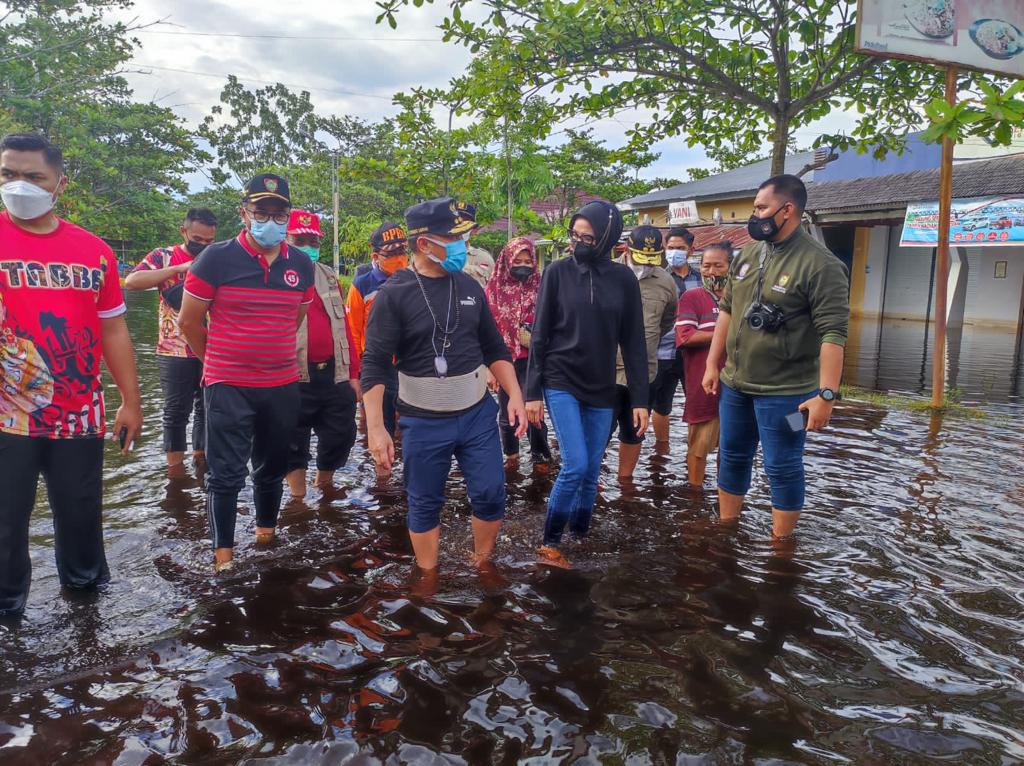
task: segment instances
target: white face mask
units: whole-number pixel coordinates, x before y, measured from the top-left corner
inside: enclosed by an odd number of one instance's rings
[[[649,271],[652,267],[645,265],[630,263],[630,267],[639,281],[648,275]]]
[[[686,251],[677,249],[670,249],[666,251],[666,256],[669,266],[673,268],[682,268],[687,262],[687,258]]]
[[[0,186],[0,198],[8,211],[15,217],[22,220],[33,220],[45,215],[51,211],[55,203],[55,195],[36,185],[23,180],[14,180]]]

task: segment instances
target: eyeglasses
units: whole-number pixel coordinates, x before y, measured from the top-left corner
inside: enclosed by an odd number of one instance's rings
[[[254,209],[249,208],[245,208],[246,212],[257,222],[261,223],[265,223],[271,220],[278,224],[287,224],[290,216],[290,210],[279,214],[271,214]]]
[[[597,241],[596,237],[584,234],[582,236],[573,230],[569,230],[569,237],[572,242],[580,242],[586,245],[591,246],[596,245]]]

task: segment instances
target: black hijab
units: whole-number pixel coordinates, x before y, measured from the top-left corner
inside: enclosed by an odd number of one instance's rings
[[[577,218],[583,218],[591,224],[596,237],[595,254],[591,260],[595,261],[609,258],[612,250],[620,239],[623,229],[623,223],[621,213],[615,205],[604,200],[595,200],[586,204],[571,218],[569,226],[571,230],[573,224]]]

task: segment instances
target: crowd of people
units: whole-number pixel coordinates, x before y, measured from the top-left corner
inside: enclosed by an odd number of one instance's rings
[[[754,456],[760,442],[772,499],[773,535],[791,535],[804,505],[803,449],[806,432],[827,426],[837,397],[847,325],[848,278],[844,265],[801,225],[807,190],[797,177],[782,175],[764,181],[747,228],[752,241],[737,254],[729,241],[704,245],[695,269],[692,232],[636,225],[624,238],[620,209],[602,199],[585,204],[569,221],[567,253],[542,269],[534,243],[524,236],[509,240],[495,260],[466,243],[477,226],[475,206],[445,196],[406,209],[404,224],[386,220],[371,236],[372,264],[358,272],[346,295],[333,266],[320,260],[323,235],[317,214],[293,207],[287,179],[265,172],[245,183],[239,208],[241,230],[219,239],[217,219],[206,209],[190,209],[180,227],[181,242],[149,253],[125,280],[125,289],[159,291],[157,353],[164,403],[161,429],[169,476],[185,476],[190,417],[192,459],[206,470],[205,498],[216,573],[232,568],[239,493],[251,475],[256,545],[273,543],[285,491],[304,497],[316,433],[315,486],[328,493],[363,427],[377,472],[388,475],[400,454],[411,545],[421,575],[437,577],[441,514],[453,458],[462,473],[472,510],[473,562],[490,567],[506,506],[506,468],[517,463],[524,434],[535,471],[553,471],[552,424],[559,463],[538,542],[539,562],[568,568],[565,538],[584,539],[591,529],[604,454],[617,434],[619,479],[633,477],[650,419],[656,441],[666,446],[678,386],[684,387],[687,481],[703,487],[708,459],[717,451],[720,521],[734,524],[750,486]],[[103,360],[122,398],[110,434],[127,453],[142,431],[139,385],[115,256],[103,240],[53,213],[67,180],[60,149],[38,134],[10,134],[0,142],[0,370],[0,480],[8,498],[0,511],[0,617],[24,611],[31,578],[28,529],[40,474],[47,484],[60,582],[70,589],[94,588],[110,579],[102,542],[102,464],[106,420],[99,368]]]

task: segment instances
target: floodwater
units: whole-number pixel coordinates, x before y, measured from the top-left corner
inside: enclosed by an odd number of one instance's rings
[[[634,488],[619,488],[606,461],[592,539],[570,551],[579,569],[549,572],[532,564],[551,478],[532,475],[526,461],[510,479],[510,506],[498,557],[500,576],[480,580],[464,562],[470,544],[465,496],[455,478],[443,528],[444,577],[433,596],[411,588],[401,495],[394,479],[378,485],[363,446],[358,445],[336,496],[323,499],[316,492],[285,510],[279,544],[266,551],[251,547],[252,516],[239,521],[240,568],[224,579],[212,577],[201,491],[194,481],[167,482],[158,439],[159,392],[152,348],[155,314],[152,294],[132,297],[130,319],[138,342],[148,426],[146,439],[130,457],[108,456],[106,540],[114,580],[104,593],[86,597],[61,594],[56,582],[49,517],[42,505],[32,522],[34,585],[24,623],[0,626],[0,763],[11,764],[301,763],[418,764],[606,763],[611,764],[1003,764],[1024,762],[1024,440],[1013,402],[1001,404],[985,420],[947,419],[844,401],[830,433],[811,437],[808,452],[810,503],[793,550],[771,548],[765,482],[760,474],[738,531],[716,527],[713,494],[684,489],[684,451],[645,452]]]

